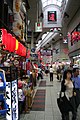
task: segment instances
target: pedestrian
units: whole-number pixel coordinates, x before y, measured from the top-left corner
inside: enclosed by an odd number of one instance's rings
[[[38,66],[38,75],[37,79],[39,80],[39,78],[43,79],[43,75],[42,70],[40,66]]]
[[[58,66],[57,71],[57,78],[60,82],[62,78],[62,70],[60,66]]]
[[[32,72],[33,84],[34,87],[36,87],[36,72],[33,68]]]
[[[50,81],[53,81],[53,69],[51,65],[50,68]]]
[[[73,75],[72,79],[74,83],[76,95],[75,97],[76,103],[76,107],[78,110],[78,107],[80,103],[80,79],[79,72],[79,68],[73,68]]]
[[[66,97],[68,101],[68,105],[65,106],[65,110],[66,112],[63,111],[62,116],[62,120],[69,120],[69,113],[71,110],[72,114],[72,120],[76,120],[76,108],[75,97],[76,93],[74,91],[74,85],[71,78],[72,77],[72,73],[71,70],[66,70],[65,72],[64,70],[63,81],[61,83],[61,92],[64,92]],[[65,100],[64,102],[66,102]]]
[[[46,76],[48,76],[49,70],[47,65],[45,68],[45,72]]]

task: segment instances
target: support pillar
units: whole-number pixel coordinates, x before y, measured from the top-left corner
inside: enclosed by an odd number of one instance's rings
[[[53,63],[53,44],[51,44],[51,54],[52,58],[51,63]]]
[[[31,49],[34,48],[34,34],[32,30],[32,34],[31,43]]]

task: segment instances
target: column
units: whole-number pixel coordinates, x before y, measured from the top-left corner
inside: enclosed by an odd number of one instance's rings
[[[51,54],[52,58],[51,63],[53,63],[53,44],[51,44]]]
[[[31,43],[31,49],[34,48],[34,34],[32,30],[32,34]]]

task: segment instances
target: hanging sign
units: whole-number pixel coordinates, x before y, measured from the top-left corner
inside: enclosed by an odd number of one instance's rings
[[[35,32],[42,32],[42,22],[36,22],[35,25]]]
[[[12,116],[13,120],[18,120],[18,87],[17,80],[13,80],[15,81],[12,81]]]
[[[56,11],[48,11],[48,22],[53,22],[57,21],[56,15]]]
[[[67,38],[63,38],[63,43],[66,44],[68,43],[68,39]]]

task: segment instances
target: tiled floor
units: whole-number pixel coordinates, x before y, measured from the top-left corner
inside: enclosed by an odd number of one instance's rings
[[[61,115],[58,108],[57,103],[57,93],[59,92],[60,88],[60,82],[58,82],[55,75],[54,76],[54,81],[52,82],[49,81],[49,77],[46,77],[45,75],[44,80],[46,80],[46,84],[48,85],[52,85],[51,86],[43,87],[38,87],[35,89],[46,89],[46,94],[45,107],[45,111],[30,111],[30,114],[27,114],[23,115],[25,114],[22,115],[20,120],[61,120]],[[78,119],[76,120],[80,120],[80,109],[79,107],[78,114]]]

